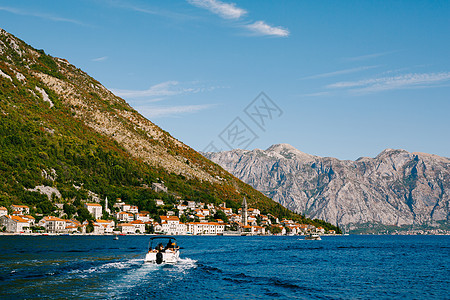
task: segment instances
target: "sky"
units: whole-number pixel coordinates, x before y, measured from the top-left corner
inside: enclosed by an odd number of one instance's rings
[[[96,79],[130,104],[143,115],[184,143],[199,151],[266,148],[273,144],[287,143],[306,153],[354,160],[362,156],[374,157],[385,148],[404,149],[411,152],[424,152],[450,157],[450,1],[371,1],[349,0],[345,1],[297,0],[274,1],[262,0],[255,1],[183,0],[177,1],[111,0],[45,1],[23,0],[8,1],[0,0],[0,26],[32,46],[54,56],[64,58]]]

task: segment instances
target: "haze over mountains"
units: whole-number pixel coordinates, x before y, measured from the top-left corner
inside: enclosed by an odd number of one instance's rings
[[[203,154],[208,158],[217,163],[242,180],[291,210],[305,215],[310,218],[320,218],[332,223],[352,229],[372,227],[377,225],[394,226],[412,225],[425,226],[447,226],[450,216],[449,202],[450,188],[450,159],[426,153],[410,153],[404,150],[386,149],[374,158],[362,157],[355,161],[344,160],[328,157],[320,157],[304,153],[287,144],[278,144],[270,147],[266,150],[236,150]]]

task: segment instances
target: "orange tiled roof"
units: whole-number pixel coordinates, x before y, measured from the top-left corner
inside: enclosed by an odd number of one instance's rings
[[[20,216],[10,216],[10,219],[15,221],[18,222],[24,223],[28,223],[28,221],[24,219]]]
[[[129,223],[131,224],[146,224],[141,220],[136,220],[131,222]]]
[[[84,205],[90,206],[94,206],[101,207],[101,205],[97,203],[87,203]]]
[[[12,207],[19,208],[30,208],[28,206],[22,205],[11,205]]]
[[[56,217],[52,216],[47,216],[43,218],[46,221],[61,221],[65,222],[66,220]]]
[[[160,216],[162,222],[163,221],[179,221],[179,218],[175,216]]]

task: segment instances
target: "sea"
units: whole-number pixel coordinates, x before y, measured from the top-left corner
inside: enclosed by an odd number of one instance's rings
[[[0,299],[84,299],[90,298],[105,299],[450,299],[450,236],[376,236],[368,235],[326,236],[320,241],[305,240],[300,236],[182,236],[176,237],[180,250],[180,261],[175,265],[161,265],[145,264],[143,259],[148,247],[149,236],[130,236],[114,240],[112,236],[0,236]]]

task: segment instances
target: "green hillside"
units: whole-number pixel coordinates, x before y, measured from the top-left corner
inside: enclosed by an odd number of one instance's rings
[[[238,208],[245,195],[250,207],[259,208],[262,212],[324,226],[327,230],[335,227],[330,224],[306,220],[281,206],[236,178],[192,149],[178,141],[139,114],[124,101],[107,90],[97,81],[64,60],[52,57],[40,50],[36,50],[1,29],[0,37],[0,206],[9,207],[12,203],[30,205],[34,214],[53,214],[55,203],[65,203],[71,212],[81,209],[81,201],[88,201],[94,192],[102,199],[108,197],[111,208],[117,198],[139,206],[140,210],[146,210],[155,216],[165,213],[165,208],[156,208],[153,199],[162,199],[169,204],[174,203],[180,199],[219,204],[225,201],[228,207]],[[61,194],[61,199],[55,194],[49,198],[45,195],[31,190],[37,186],[56,188]],[[170,193],[156,193],[150,189],[152,182],[162,182],[168,187]]]

